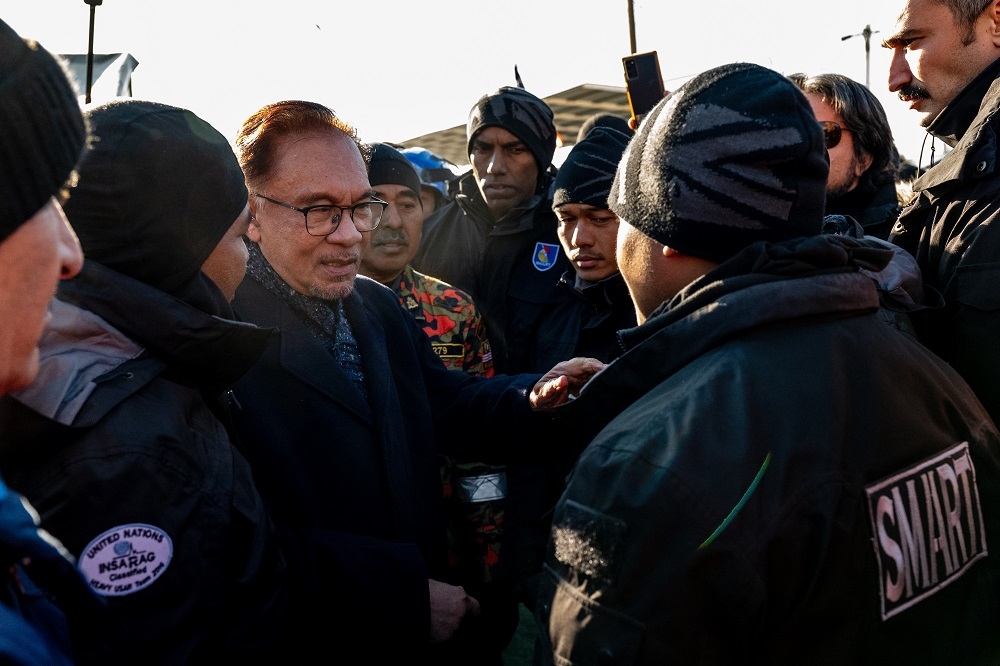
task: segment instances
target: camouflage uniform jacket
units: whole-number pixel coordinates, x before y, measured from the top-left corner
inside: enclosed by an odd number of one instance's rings
[[[470,296],[465,292],[442,281],[418,272],[408,265],[394,283],[390,285],[404,309],[410,313],[431,340],[432,347],[448,368],[462,370],[469,374],[490,377],[494,375],[491,350],[485,331],[485,325]]]

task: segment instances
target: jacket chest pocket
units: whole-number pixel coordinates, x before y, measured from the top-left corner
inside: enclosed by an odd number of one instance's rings
[[[1000,262],[994,263],[978,264],[959,267],[956,276],[956,282],[955,299],[962,308],[982,312],[994,312],[1000,309]]]

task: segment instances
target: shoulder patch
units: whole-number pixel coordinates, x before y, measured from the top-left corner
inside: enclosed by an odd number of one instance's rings
[[[171,538],[161,529],[151,525],[136,523],[114,527],[98,535],[87,545],[79,556],[78,567],[93,590],[104,596],[122,596],[131,594],[147,587],[164,573],[172,558],[173,550]]]
[[[986,537],[975,472],[967,441],[866,488],[875,551],[878,567],[878,583],[883,622],[939,591],[962,576],[975,561],[987,555]]]
[[[559,244],[551,244],[540,242],[536,242],[534,253],[532,258],[532,262],[535,268],[540,271],[547,271],[555,265],[560,249]]]

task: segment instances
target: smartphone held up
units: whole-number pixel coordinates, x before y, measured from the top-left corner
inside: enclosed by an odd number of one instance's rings
[[[628,100],[632,117],[631,124],[636,128],[644,115],[650,111],[666,94],[656,51],[640,53],[634,53],[622,58]]]

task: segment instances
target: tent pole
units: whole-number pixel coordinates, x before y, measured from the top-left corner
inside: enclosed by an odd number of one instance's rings
[[[87,60],[86,85],[86,90],[85,103],[91,104],[94,46],[94,31],[96,6],[101,5],[104,0],[84,0],[84,2],[90,6],[89,36]]]

